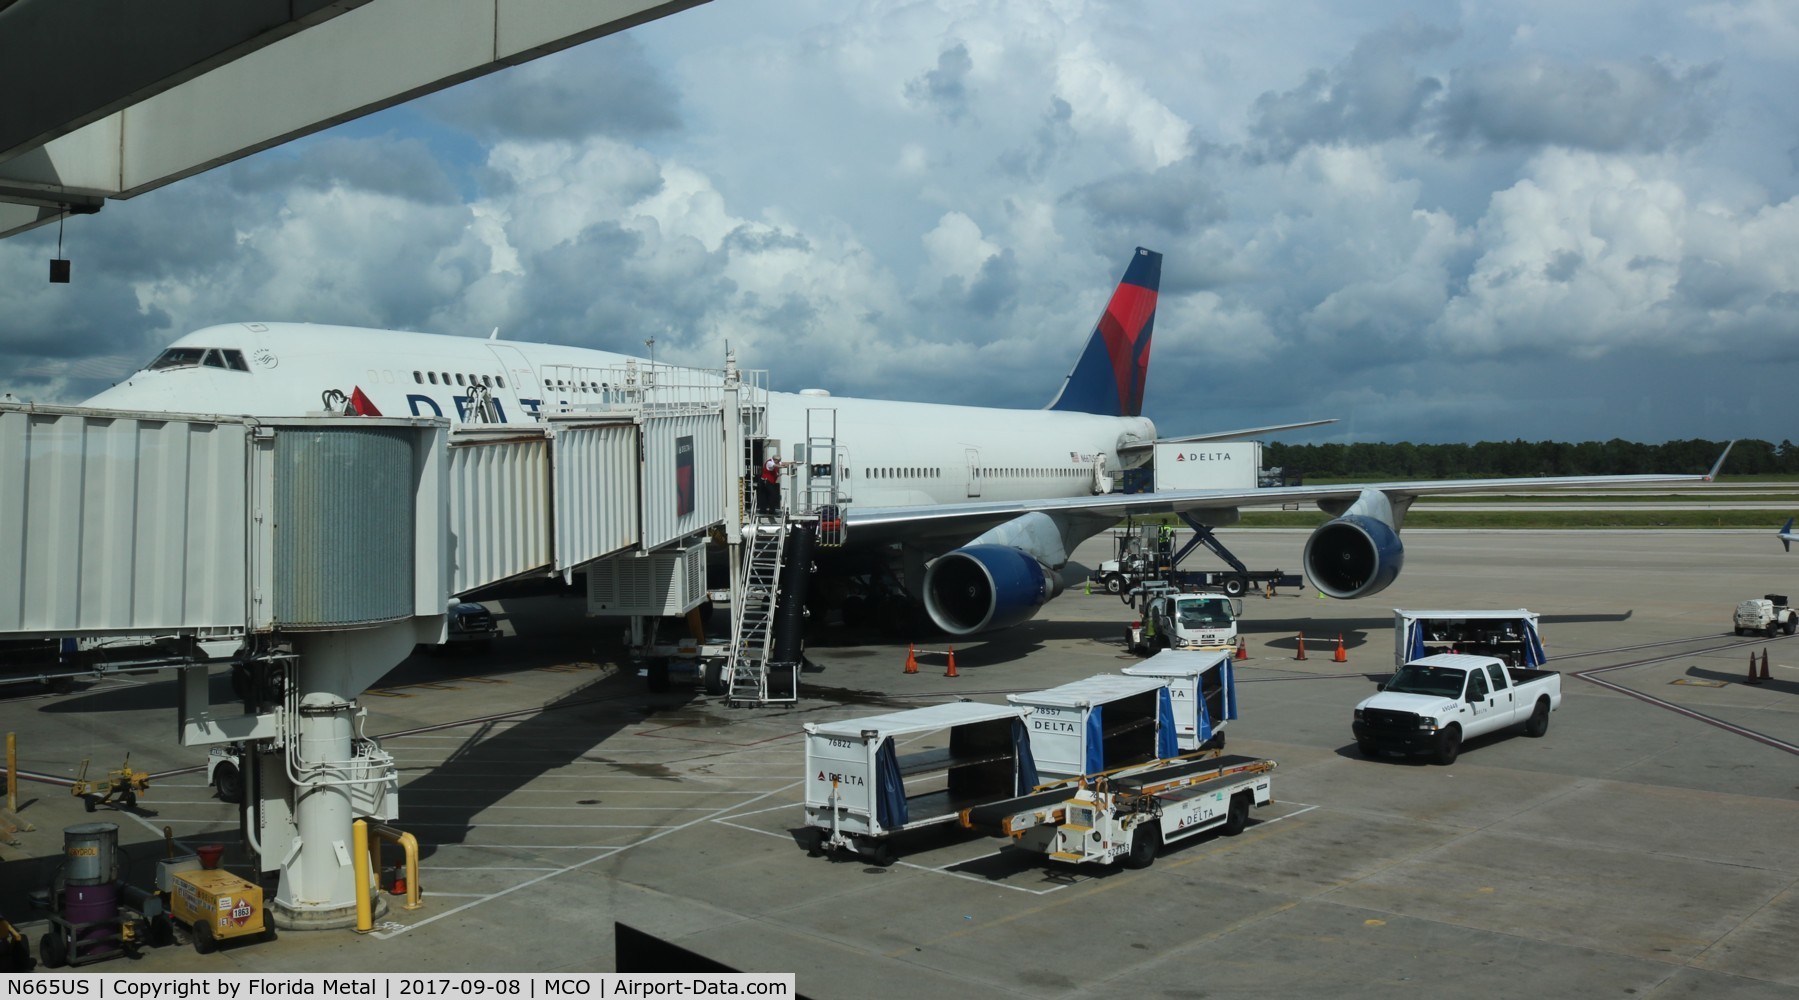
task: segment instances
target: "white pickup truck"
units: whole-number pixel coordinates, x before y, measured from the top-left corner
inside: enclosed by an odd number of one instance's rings
[[[1550,713],[1559,707],[1561,700],[1560,674],[1552,671],[1507,667],[1497,657],[1440,653],[1403,664],[1378,692],[1355,707],[1353,729],[1359,750],[1367,757],[1429,753],[1442,765],[1453,763],[1464,740],[1522,723],[1524,734],[1538,738],[1548,731]]]

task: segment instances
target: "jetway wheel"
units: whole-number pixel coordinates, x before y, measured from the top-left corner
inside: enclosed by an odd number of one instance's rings
[[[706,662],[703,668],[703,680],[705,693],[710,696],[719,697],[726,695],[728,691],[728,684],[724,674],[724,662],[718,659],[711,659]]]

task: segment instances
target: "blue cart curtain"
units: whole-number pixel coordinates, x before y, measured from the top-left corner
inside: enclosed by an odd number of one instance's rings
[[[1424,630],[1420,622],[1414,621],[1407,624],[1411,639],[1407,660],[1415,660],[1423,658],[1426,654],[1425,649]]]
[[[1013,719],[1011,726],[1011,738],[1015,760],[1015,782],[1014,795],[1021,795],[1034,789],[1040,782],[1031,747],[1028,728],[1022,719]]]
[[[1084,774],[1096,774],[1105,770],[1101,705],[1090,708],[1086,721],[1085,732],[1085,755]]]
[[[1229,657],[1222,659],[1219,669],[1222,669],[1226,699],[1224,720],[1236,720],[1238,716],[1238,703],[1236,694],[1233,662]]]
[[[1529,620],[1525,620],[1520,623],[1526,634],[1525,652],[1526,666],[1533,668],[1540,668],[1546,663],[1547,657],[1541,641],[1540,634]]]
[[[1179,750],[1170,689],[1165,686],[1157,690],[1157,721],[1156,754],[1158,758],[1171,758],[1178,755]],[[1203,712],[1203,698],[1201,704]]]
[[[882,741],[876,753],[876,818],[882,829],[891,830],[903,827],[910,819],[904,784],[897,761],[897,756],[892,739],[888,738]]]
[[[1209,705],[1202,689],[1196,700],[1196,733],[1198,740],[1201,744],[1210,739],[1213,734],[1213,725],[1210,714]]]

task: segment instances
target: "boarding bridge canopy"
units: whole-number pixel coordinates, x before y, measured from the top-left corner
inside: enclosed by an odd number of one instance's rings
[[[695,6],[705,0],[160,0],[0,0],[0,238],[54,221],[65,211],[96,212],[106,199],[125,199],[233,160],[488,73]]]

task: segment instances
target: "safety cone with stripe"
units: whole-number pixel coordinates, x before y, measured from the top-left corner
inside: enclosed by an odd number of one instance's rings
[[[1295,659],[1301,661],[1306,660],[1303,632],[1299,632],[1297,642],[1297,654]]]
[[[947,653],[947,668],[944,676],[951,678],[958,677],[953,646],[949,646]]]
[[[1347,663],[1346,651],[1342,634],[1340,634],[1333,658],[1333,661],[1339,663]]]
[[[1247,660],[1246,640],[1239,635],[1237,642],[1237,647],[1234,656],[1235,660]]]
[[[904,673],[909,674],[914,674],[918,673],[917,664],[915,654],[915,646],[909,645],[908,653],[904,668]]]

